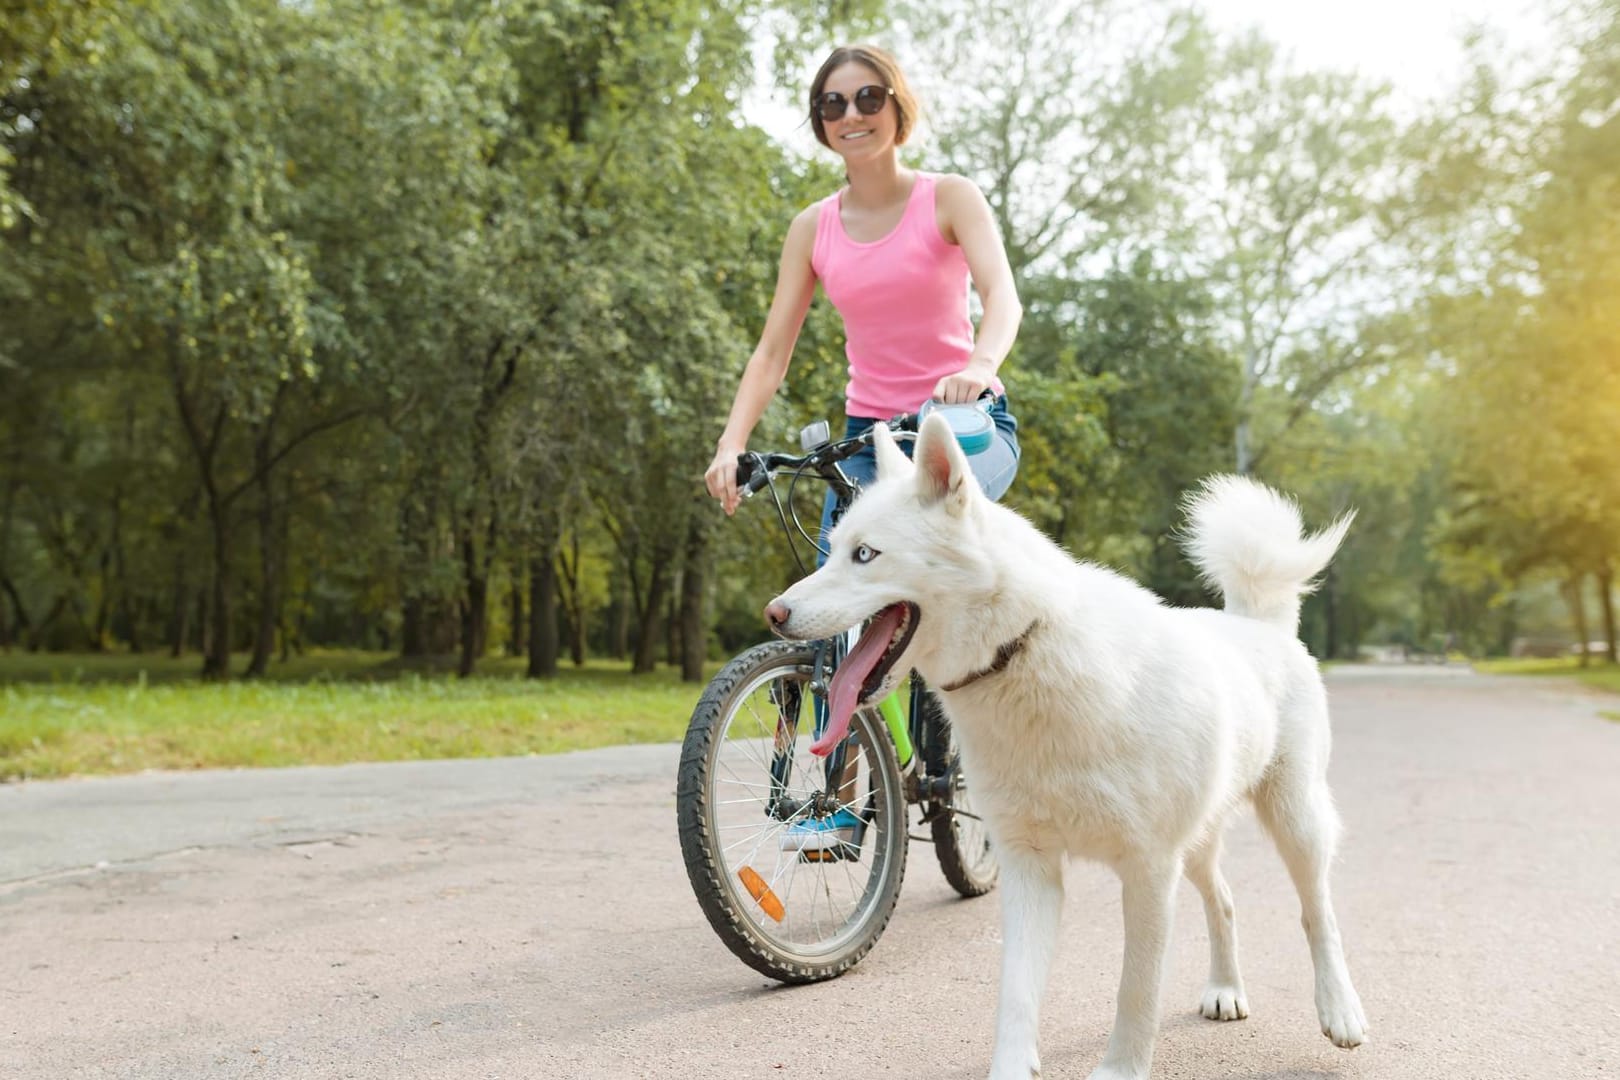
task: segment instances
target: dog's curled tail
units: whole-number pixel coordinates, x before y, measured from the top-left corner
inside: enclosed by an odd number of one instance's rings
[[[1314,578],[1326,568],[1356,515],[1353,510],[1322,531],[1306,537],[1298,508],[1292,500],[1253,480],[1235,475],[1211,476],[1184,500],[1190,524],[1183,538],[1184,547],[1205,580],[1223,593],[1226,611],[1278,624],[1292,633],[1297,631],[1301,598],[1315,588]]]

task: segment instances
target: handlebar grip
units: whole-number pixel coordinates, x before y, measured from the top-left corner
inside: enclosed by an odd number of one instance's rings
[[[750,495],[758,491],[769,483],[770,475],[759,455],[752,453],[743,453],[738,456],[736,478],[737,486],[744,496]]]

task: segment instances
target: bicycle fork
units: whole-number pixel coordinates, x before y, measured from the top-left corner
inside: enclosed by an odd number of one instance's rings
[[[799,684],[781,686],[772,696],[778,711],[770,772],[771,790],[766,812],[778,820],[788,820],[807,811],[817,817],[840,805],[838,793],[846,783],[847,743],[834,748],[824,763],[824,792],[805,803],[787,796],[795,740],[803,701]],[[953,778],[942,751],[919,755],[912,737],[913,726],[923,735],[920,711],[934,706],[925,700],[925,692],[914,684],[912,703],[913,721],[909,724],[901,702],[901,690],[897,689],[878,702],[876,707],[893,742],[906,801],[925,804],[925,821],[938,811],[929,804],[947,803]],[[819,737],[826,724],[829,695],[826,672],[831,658],[841,659],[851,649],[858,630],[853,629],[842,636],[818,642],[809,688],[813,696],[814,737]],[[919,756],[929,759],[918,769]]]

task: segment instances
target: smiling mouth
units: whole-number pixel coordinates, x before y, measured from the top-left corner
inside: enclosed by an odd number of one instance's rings
[[[835,671],[828,690],[828,723],[822,735],[810,746],[813,753],[824,756],[846,736],[854,710],[869,703],[881,688],[888,674],[906,650],[920,621],[920,610],[914,602],[902,601],[884,608],[871,618],[863,635]]]
[[[868,704],[870,699],[879,689],[888,673],[905,650],[914,634],[920,619],[920,610],[915,603],[901,602],[889,606],[875,616],[871,624],[840,668],[854,666],[858,674],[865,653],[876,652],[881,643],[882,649],[861,681],[858,704]],[[888,629],[887,643],[883,642],[882,634]],[[897,618],[898,623],[889,629]]]

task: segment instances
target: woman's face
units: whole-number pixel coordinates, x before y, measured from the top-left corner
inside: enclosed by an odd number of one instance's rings
[[[835,68],[827,78],[821,92],[841,94],[846,104],[843,117],[836,120],[823,120],[823,128],[831,147],[850,164],[893,152],[898,125],[898,109],[892,96],[887,96],[881,109],[876,114],[866,115],[859,112],[854,103],[855,94],[864,86],[884,86],[882,77],[875,70],[863,63],[852,61]]]

